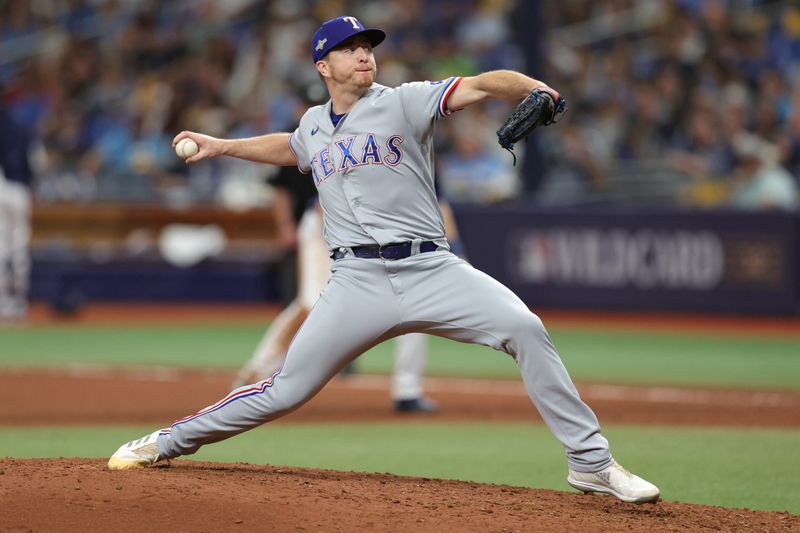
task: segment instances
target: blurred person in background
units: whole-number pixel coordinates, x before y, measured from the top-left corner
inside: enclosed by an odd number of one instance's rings
[[[23,319],[27,313],[27,304],[30,269],[30,259],[29,248],[31,233],[31,196],[32,174],[29,158],[31,143],[28,132],[13,120],[4,107],[0,103],[0,321]]]
[[[776,146],[752,134],[742,133],[734,141],[734,148],[739,162],[733,173],[733,186],[730,199],[731,206],[752,210],[792,210],[798,208],[798,187],[793,177],[779,162],[779,151]]]
[[[572,122],[565,121],[558,143],[548,143],[544,151],[548,161],[541,189],[537,195],[542,202],[560,204],[591,196],[604,188],[608,177],[610,161],[603,149],[602,143],[593,143],[584,130]]]
[[[669,156],[670,169],[692,176],[693,182],[691,196],[694,203],[707,206],[719,205],[725,201],[727,179],[734,167],[734,157],[732,148],[723,135],[719,118],[714,109],[697,106],[691,110],[687,135],[678,141],[677,148]]]
[[[450,128],[452,147],[439,161],[437,178],[449,199],[455,202],[490,203],[513,198],[519,191],[519,182],[517,174],[506,154],[496,150],[496,143],[489,144],[483,132],[482,124],[484,119],[482,114],[467,109],[464,117],[457,117],[454,127]]]
[[[777,142],[781,152],[781,160],[794,178],[797,185],[800,185],[800,87],[795,89],[791,97],[791,104],[788,110],[789,115],[778,139]]]
[[[284,253],[280,263],[282,303],[293,315],[292,306],[298,293],[300,264],[298,258],[298,228],[304,215],[309,208],[313,209],[316,203],[317,191],[313,181],[299,171],[296,166],[278,167],[277,173],[268,180],[274,191],[274,195],[271,207],[277,231],[278,243]],[[300,119],[309,107],[324,102],[324,88],[319,83],[298,88],[298,97],[287,101],[288,106],[292,109],[292,120],[287,126],[292,131],[297,128]]]

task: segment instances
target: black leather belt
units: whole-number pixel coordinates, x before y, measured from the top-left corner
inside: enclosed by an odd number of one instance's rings
[[[374,259],[377,258],[388,260],[393,260],[406,258],[412,255],[412,242],[408,242],[379,246],[365,246],[353,247],[342,250],[338,248],[332,252],[331,257],[336,260],[346,257],[348,250],[352,250],[354,256],[360,258]],[[435,251],[439,246],[433,241],[424,241],[420,243],[419,253]]]

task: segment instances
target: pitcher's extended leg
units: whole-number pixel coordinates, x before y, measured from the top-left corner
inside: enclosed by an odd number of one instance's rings
[[[547,425],[565,448],[570,468],[577,471],[595,472],[612,464],[608,441],[601,435],[599,424],[594,413],[581,399],[540,319],[510,290],[497,281],[453,256],[444,255],[436,258],[410,258],[448,263],[444,268],[418,269],[409,266],[403,285],[415,288],[404,294],[404,320],[427,323],[426,331],[461,341],[486,345],[511,355],[518,364],[527,392]],[[436,294],[436,298],[430,298],[430,294]]]
[[[385,338],[399,320],[399,312],[394,302],[390,286],[383,270],[367,267],[380,265],[359,263],[366,267],[362,270],[342,268],[343,272],[335,274],[291,344],[282,368],[270,378],[235,390],[218,402],[195,414],[174,422],[167,435],[158,437],[159,458],[170,458],[194,453],[203,445],[223,440],[289,413],[310,399],[348,362]]]

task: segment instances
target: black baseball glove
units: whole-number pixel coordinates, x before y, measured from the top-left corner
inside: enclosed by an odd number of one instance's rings
[[[538,88],[532,90],[528,96],[518,105],[514,111],[497,131],[498,141],[501,147],[511,152],[516,165],[516,157],[513,151],[514,144],[528,135],[534,129],[540,126],[547,126],[559,121],[561,117],[566,111],[566,100],[560,95],[556,101],[553,96],[545,90]]]

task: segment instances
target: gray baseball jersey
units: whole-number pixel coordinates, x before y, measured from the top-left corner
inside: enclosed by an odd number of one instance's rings
[[[511,355],[518,364],[526,389],[547,425],[564,446],[570,468],[582,472],[596,472],[612,464],[610,450],[592,410],[581,401],[541,321],[516,295],[497,281],[449,253],[433,185],[432,135],[437,118],[448,114],[447,99],[461,79],[455,77],[443,82],[409,83],[393,89],[374,84],[335,128],[330,118],[330,104],[309,109],[289,141],[302,171],[313,173],[325,214],[325,236],[329,247],[339,252],[328,284],[290,346],[281,370],[257,383],[236,389],[217,403],[176,422],[160,434],[157,443],[161,459],[191,454],[203,445],[225,439],[291,412],[314,396],[342,367],[376,344],[393,337],[415,331],[443,336],[454,340],[485,345]],[[356,257],[353,246],[411,242],[410,256],[394,259]],[[440,246],[422,246],[421,241],[433,241]]]
[[[311,108],[304,116],[290,140],[301,171],[313,175],[324,212],[324,235],[329,248],[406,242],[417,238],[437,241],[446,247],[444,227],[434,188],[433,155],[432,142],[435,119],[449,113],[443,103],[461,79],[452,78],[444,82],[413,82],[392,89],[375,83],[334,128],[330,117],[331,103]]]

